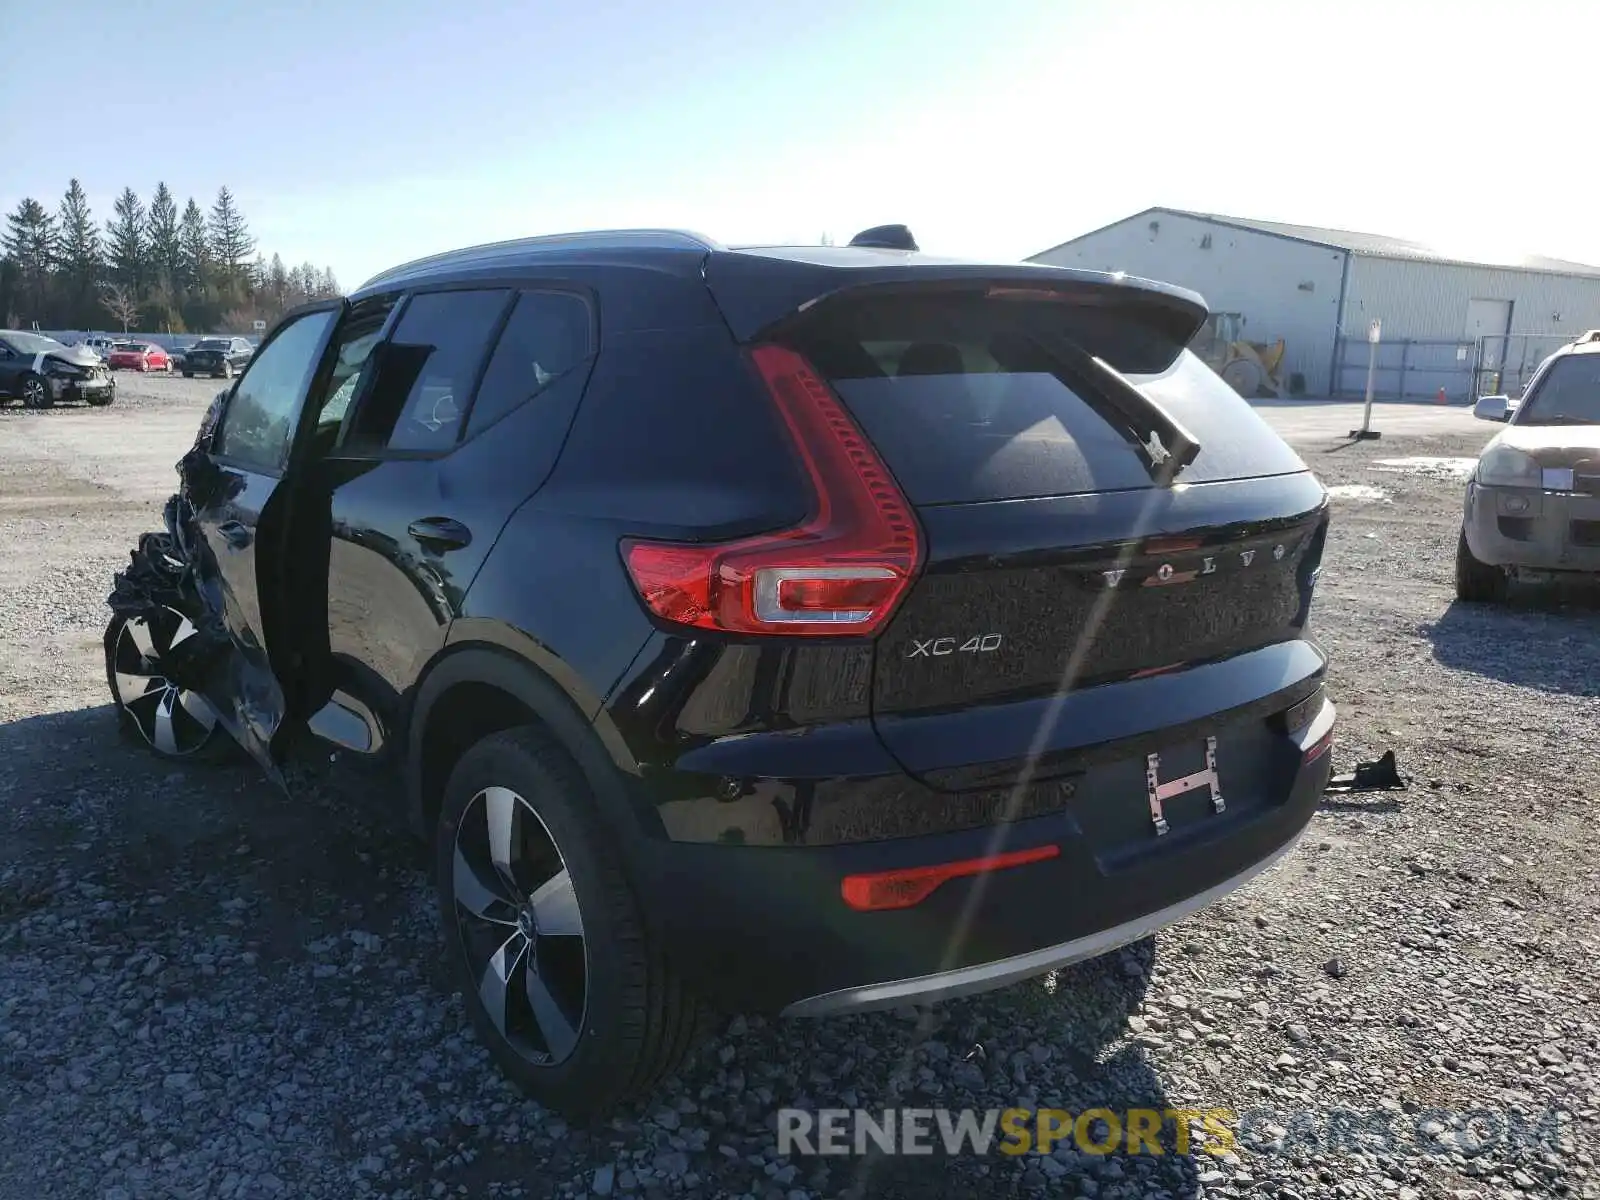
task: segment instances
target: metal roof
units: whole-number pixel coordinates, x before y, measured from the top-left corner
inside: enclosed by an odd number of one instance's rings
[[[1435,245],[1384,235],[1223,215],[1156,206],[1125,220],[1132,220],[1148,215],[1164,213],[1187,217],[1226,227],[1261,233],[1365,256],[1593,277],[1600,277],[1600,266],[1536,255],[1468,256]]]

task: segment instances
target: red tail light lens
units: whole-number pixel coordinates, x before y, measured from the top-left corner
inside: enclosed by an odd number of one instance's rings
[[[880,911],[914,907],[948,880],[1027,865],[1059,857],[1059,847],[1053,844],[1024,850],[1003,853],[957,862],[874,873],[848,876],[841,881],[841,897],[849,907],[858,911]]]
[[[921,562],[920,538],[910,507],[886,467],[831,389],[800,354],[779,345],[762,345],[750,356],[785,424],[813,490],[813,515],[797,528],[723,543],[689,544],[630,539],[622,545],[626,565],[647,606],[661,618],[682,625],[725,632],[794,635],[870,635],[883,626],[909,586]]]

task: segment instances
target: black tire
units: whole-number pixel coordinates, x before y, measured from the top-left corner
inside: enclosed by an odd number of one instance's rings
[[[185,369],[182,373],[184,378],[189,379],[194,378],[194,372]]]
[[[1500,568],[1483,563],[1472,554],[1463,531],[1459,536],[1455,568],[1455,588],[1458,599],[1467,603],[1499,603],[1505,600],[1508,588],[1508,580],[1505,572]]]
[[[563,752],[536,728],[524,727],[493,734],[469,749],[450,774],[435,835],[436,882],[441,922],[471,1022],[504,1074],[536,1100],[574,1119],[601,1117],[622,1102],[644,1095],[678,1067],[705,1031],[710,1013],[685,987],[649,940],[636,900],[582,775]],[[563,934],[545,928],[538,898],[558,894],[568,896]],[[509,870],[487,866],[495,808],[510,815],[500,824]],[[501,1019],[492,1018],[481,992],[493,993],[499,979],[489,969],[511,962]],[[545,1001],[543,1017],[535,1017],[534,991]],[[581,1008],[571,981],[581,977]],[[489,894],[508,896],[515,890],[517,905]]]
[[[107,387],[98,393],[88,392],[84,393],[84,398],[87,405],[95,407],[105,407],[111,405],[115,398],[115,390]]]
[[[55,402],[47,381],[40,375],[31,371],[24,374],[19,382],[19,392],[23,408],[39,410],[51,408]]]
[[[160,653],[181,631],[183,618],[173,610],[163,609],[150,619],[132,621],[119,614],[112,617],[104,636],[106,678],[122,734],[162,759],[188,762],[221,763],[234,759],[236,746],[204,701],[167,683],[159,671]],[[148,635],[149,650],[144,650],[136,631],[142,628]],[[135,678],[145,680],[138,695],[133,692]],[[164,708],[167,737],[158,728]]]

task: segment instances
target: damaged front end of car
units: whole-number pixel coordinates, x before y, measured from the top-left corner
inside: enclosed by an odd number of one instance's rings
[[[212,499],[221,481],[206,452],[227,392],[213,400],[192,447],[176,465],[181,485],[164,507],[164,529],[141,534],[126,568],[116,573],[108,602],[114,617],[107,634],[107,658],[116,652],[111,640],[123,623],[159,624],[176,614],[181,631],[160,648],[160,676],[169,687],[202,697],[224,730],[281,786],[286,786],[272,748],[284,717],[284,695],[262,646],[233,632],[241,625],[228,619],[235,602],[196,520],[197,509]]]

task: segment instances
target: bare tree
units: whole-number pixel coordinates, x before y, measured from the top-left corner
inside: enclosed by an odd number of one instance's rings
[[[123,332],[127,333],[131,325],[138,322],[140,311],[139,301],[133,290],[119,283],[109,282],[102,285],[102,302],[114,319],[121,322]]]

